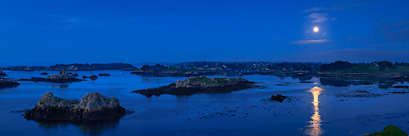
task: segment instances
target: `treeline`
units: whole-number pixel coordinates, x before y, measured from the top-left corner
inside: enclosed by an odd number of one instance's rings
[[[72,64],[57,64],[48,68],[51,70],[73,70],[84,71],[103,70],[119,70],[128,69],[132,69],[137,68],[133,66],[133,65],[125,63],[109,63],[103,64],[97,63],[91,64],[85,63],[87,64],[81,64],[76,63]]]
[[[143,65],[140,69],[144,71],[160,71],[161,70],[171,68],[160,64],[155,64],[157,65],[151,65],[153,66],[147,65]]]
[[[299,70],[306,71],[319,70],[321,64],[319,63],[310,63],[292,62],[283,62],[281,63],[275,63],[267,66],[268,70],[294,70],[298,71]]]
[[[366,72],[370,73],[375,72],[380,72],[396,70],[398,66],[399,67],[409,67],[409,63],[404,62],[398,63],[399,62],[393,63],[392,63],[388,61],[384,61],[368,63],[352,63],[345,61],[336,61],[336,62],[328,64],[324,64],[320,66],[320,71],[325,72]]]

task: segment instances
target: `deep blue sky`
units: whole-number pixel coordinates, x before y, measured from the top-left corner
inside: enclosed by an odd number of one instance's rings
[[[316,62],[329,62],[339,60],[345,60],[353,62],[367,62],[383,60],[409,62],[409,1],[372,0],[362,1],[352,0],[326,1],[276,1],[214,0],[158,1],[150,0],[126,1],[114,0],[78,1],[74,0],[66,1],[54,0],[50,1],[16,0],[1,0],[0,6],[0,63],[59,63],[126,62],[130,63],[145,62],[217,61],[270,61],[274,62],[287,61]],[[319,32],[313,32],[313,27],[319,27]]]

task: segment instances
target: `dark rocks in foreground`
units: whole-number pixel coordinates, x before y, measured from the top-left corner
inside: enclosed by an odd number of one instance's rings
[[[270,100],[281,102],[283,102],[285,98],[286,100],[287,97],[280,94],[276,94],[278,95],[272,95],[270,98]]]
[[[198,93],[227,93],[240,90],[257,87],[254,82],[249,81],[245,79],[239,78],[215,78],[213,77],[209,79],[210,78],[202,77],[196,77],[192,78],[189,78],[185,80],[182,81],[178,80],[178,81],[166,86],[162,86],[157,88],[151,88],[133,91],[132,93],[137,93],[150,97],[153,95],[158,96],[164,94],[168,94],[180,96],[188,95],[192,95]]]
[[[79,76],[77,73],[73,73],[72,76],[77,77]]]
[[[110,98],[106,95],[104,96],[97,92],[93,92],[84,96],[79,103],[78,99],[70,100],[63,99],[53,96],[52,92],[48,92],[42,96],[35,107],[35,108],[25,112],[24,118],[31,120],[42,121],[58,121],[81,122],[88,122],[111,121],[115,121],[126,115],[126,110],[119,105],[119,100],[114,97]]]
[[[20,85],[18,82],[13,81],[9,81],[5,78],[0,78],[0,88],[4,88],[13,87]]]
[[[372,134],[373,133],[369,134],[365,134],[362,136],[408,136],[408,134],[404,131],[397,127],[393,125],[388,125],[390,126],[385,127],[382,132],[376,132]]]

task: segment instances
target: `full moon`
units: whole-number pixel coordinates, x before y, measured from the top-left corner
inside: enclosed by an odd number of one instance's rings
[[[318,27],[314,27],[313,31],[316,32],[320,31],[319,30]]]

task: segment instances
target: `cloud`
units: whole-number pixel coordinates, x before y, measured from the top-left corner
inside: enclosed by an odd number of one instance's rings
[[[361,4],[354,4],[345,6],[343,5],[337,5],[330,7],[312,7],[308,9],[306,9],[301,13],[308,13],[318,11],[327,11],[329,10],[334,11],[341,10],[354,7],[360,7],[368,5],[368,3],[365,3]]]
[[[329,42],[329,40],[325,39],[321,39],[317,40],[305,40],[293,41],[289,44],[303,44],[316,43],[320,43]]]
[[[404,28],[406,29],[403,29],[393,32],[388,33],[387,38],[389,40],[409,40],[409,28]]]
[[[311,13],[308,17],[314,20],[311,22],[315,22],[319,23],[324,21],[328,19],[328,17],[325,17],[329,14],[327,13]]]
[[[388,42],[386,43],[382,43],[372,44],[368,44],[367,46],[371,47],[375,47],[386,46],[384,45],[389,46],[398,46],[404,44],[401,42]]]
[[[373,35],[372,37],[347,37],[346,40],[349,41],[355,40],[359,41],[372,40],[374,39]]]
[[[400,61],[407,61],[407,58],[409,58],[409,50],[400,50],[378,49],[370,49],[362,48],[360,49],[343,49],[328,51],[312,54],[309,56],[304,57],[304,59],[313,58],[317,59],[315,61],[327,62],[331,62],[339,60],[342,60],[356,62],[366,62],[381,61],[385,60],[402,62]]]
[[[328,8],[322,7],[311,7],[311,8],[304,10],[303,13],[308,13],[316,11],[324,10],[328,10]]]
[[[324,32],[323,35],[323,37],[326,37],[327,33],[328,32]]]
[[[409,40],[409,21],[402,21],[389,25],[385,25],[381,27],[376,29],[380,34],[386,36],[386,39],[389,40]]]
[[[336,17],[334,17],[330,20],[333,21],[334,21],[338,18]]]

